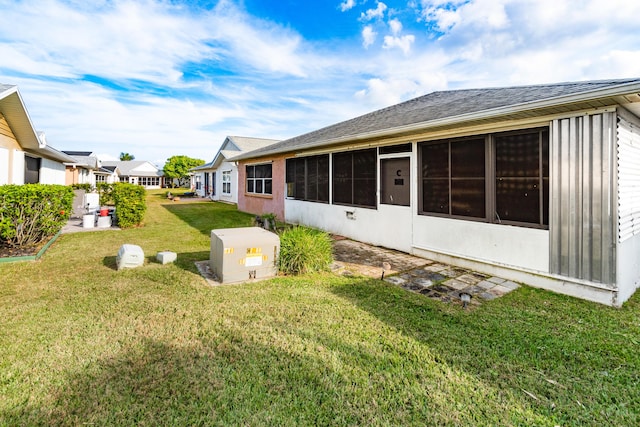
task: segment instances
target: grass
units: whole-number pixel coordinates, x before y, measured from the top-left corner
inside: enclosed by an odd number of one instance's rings
[[[151,193],[144,228],[62,235],[39,261],[0,265],[0,425],[487,425],[553,426],[558,425],[640,425],[640,300],[636,295],[620,310],[525,287],[467,312],[373,279],[339,277],[326,273],[274,279],[250,284],[210,287],[197,273],[192,261],[209,258],[209,229],[251,224],[252,216],[239,213],[232,206],[210,202],[168,202],[163,194]],[[115,256],[122,243],[139,244],[150,259],[143,268],[115,271]],[[164,266],[150,261],[161,249],[178,252],[178,262]]]

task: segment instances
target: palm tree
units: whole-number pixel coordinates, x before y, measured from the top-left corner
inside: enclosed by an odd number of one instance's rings
[[[121,152],[120,155],[120,161],[130,161],[135,159],[135,156],[132,155],[128,153]]]

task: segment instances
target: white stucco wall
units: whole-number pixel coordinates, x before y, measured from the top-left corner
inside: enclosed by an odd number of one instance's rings
[[[41,159],[40,176],[40,183],[45,184],[52,184],[65,185],[65,167],[62,163],[43,158]]]
[[[238,198],[238,170],[235,164],[236,163],[223,161],[216,171],[216,186],[217,200],[237,204]],[[230,194],[223,193],[223,172],[230,171],[231,173],[231,177]]]
[[[453,256],[525,269],[537,272],[549,273],[549,231],[545,230],[497,224],[491,224],[480,222],[416,215],[414,222],[413,238],[415,248],[444,253]]]
[[[13,184],[21,185],[24,184],[25,164],[25,155],[23,151],[13,150],[13,176],[10,182]]]
[[[4,185],[9,183],[9,150],[4,148],[0,147],[0,185]]]
[[[308,202],[290,199],[285,199],[285,222],[307,225],[356,240],[407,252],[411,252],[411,208],[395,206],[382,206],[379,210]]]

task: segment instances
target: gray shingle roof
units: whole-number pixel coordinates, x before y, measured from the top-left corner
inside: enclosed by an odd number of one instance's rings
[[[163,172],[150,162],[146,161],[139,161],[134,160],[130,161],[103,161],[102,164],[103,167],[108,167],[112,166],[117,167],[120,172],[120,176],[162,176]],[[137,170],[135,169],[146,164],[151,165],[154,171]]]
[[[11,85],[5,84],[0,83],[0,93],[1,93],[14,87],[15,87],[15,85]]]
[[[190,169],[191,171],[195,171],[211,169],[218,166],[222,160],[250,152],[253,150],[261,149],[278,142],[279,140],[261,138],[234,136],[227,136],[224,141],[219,150],[214,157],[213,160],[203,165]],[[235,151],[233,148],[223,149],[223,147],[228,147],[229,143],[237,148]]]
[[[405,129],[421,125],[425,129],[438,123],[449,122],[461,122],[484,114],[505,115],[511,112],[522,111],[546,106],[566,104],[580,99],[597,98],[600,92],[611,91],[616,88],[620,88],[619,96],[626,91],[635,92],[640,90],[640,78],[576,82],[525,86],[477,89],[467,89],[435,92],[413,99],[283,141],[233,158],[233,160],[252,158],[280,153],[291,152],[326,146],[340,142],[362,139],[369,135],[387,131],[400,133]]]
[[[228,136],[228,139],[235,145],[243,152],[246,152],[261,148],[275,143],[279,140],[260,138],[247,137],[235,136]]]

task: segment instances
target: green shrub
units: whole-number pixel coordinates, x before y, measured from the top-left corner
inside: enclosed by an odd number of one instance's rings
[[[72,189],[77,190],[75,189],[83,190],[86,192],[90,192],[92,191],[92,187],[91,184],[87,183],[82,183],[84,184],[72,184]]]
[[[114,184],[106,183],[97,183],[96,187],[100,197],[100,205],[114,205],[115,203],[113,199],[113,190]]]
[[[279,259],[279,268],[281,272],[288,274],[302,274],[329,270],[330,266],[333,261],[332,244],[330,236],[325,232],[301,226],[297,226],[286,230],[280,236],[281,245]]]
[[[61,185],[27,184],[23,185],[6,185],[0,186],[0,242],[13,247],[28,246],[36,245],[52,237],[59,232],[69,219],[73,204],[74,193],[72,187]]]
[[[115,211],[119,228],[127,228],[136,226],[141,224],[146,210],[146,192],[144,187],[127,183],[117,183],[113,185],[112,197],[115,204]]]

